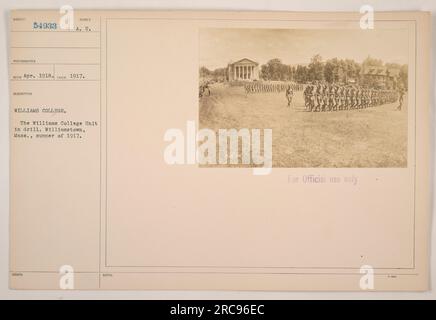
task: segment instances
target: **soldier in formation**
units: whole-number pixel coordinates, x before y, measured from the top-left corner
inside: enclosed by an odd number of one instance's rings
[[[251,93],[279,93],[285,91],[287,91],[289,87],[290,87],[292,91],[302,91],[303,89],[303,84],[293,83],[273,83],[255,82],[251,82],[246,84],[245,85],[245,92],[246,94]]]
[[[303,92],[306,110],[313,112],[320,112],[359,109],[374,107],[388,103],[392,103],[398,100],[398,92],[393,90],[382,90],[370,89],[355,85],[346,85],[330,84],[318,82],[307,85]]]

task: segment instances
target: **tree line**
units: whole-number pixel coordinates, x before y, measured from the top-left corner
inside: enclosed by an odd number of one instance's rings
[[[377,86],[377,77],[367,77],[361,72],[367,67],[385,68],[389,70],[395,69],[399,70],[397,85],[407,88],[407,65],[403,65],[395,63],[385,63],[381,60],[367,57],[361,64],[351,59],[342,59],[334,58],[324,61],[320,55],[316,54],[311,59],[309,64],[305,65],[291,65],[285,64],[278,58],[271,59],[267,63],[260,66],[260,79],[267,81],[291,81],[299,83],[307,83],[315,81],[325,81],[329,83],[356,83],[371,87]],[[224,81],[226,77],[227,68],[219,68],[212,71],[204,67],[200,67],[200,78],[212,78],[217,81]]]
[[[270,60],[265,64],[261,66],[260,73],[261,79],[265,80],[288,81],[293,81],[299,83],[306,83],[316,81],[325,81],[329,83],[347,83],[352,82],[361,84],[372,87],[376,86],[377,77],[366,77],[362,72],[364,69],[372,67],[381,68],[388,70],[397,69],[399,73],[398,78],[398,83],[407,89],[407,65],[403,65],[395,63],[385,63],[381,60],[368,57],[361,64],[351,59],[342,59],[334,58],[323,61],[321,56],[318,54],[313,57],[308,65],[297,65],[295,66],[283,64],[280,59],[275,58]],[[389,76],[389,70],[386,75]]]

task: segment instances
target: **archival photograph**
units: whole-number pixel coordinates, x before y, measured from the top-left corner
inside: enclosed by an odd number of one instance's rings
[[[407,167],[408,111],[408,84],[409,38],[407,29],[290,29],[202,28],[199,33],[199,126],[217,132],[223,129],[272,129],[272,167],[293,168],[384,168]],[[224,167],[230,164],[216,164]],[[238,153],[245,149],[240,147]]]

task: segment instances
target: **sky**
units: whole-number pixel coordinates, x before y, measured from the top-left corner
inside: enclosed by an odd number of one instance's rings
[[[228,62],[234,62],[243,58],[248,58],[262,64],[273,58],[280,58],[284,64],[308,64],[315,54],[320,54],[324,61],[336,57],[342,59],[346,58],[361,62],[368,56],[388,62],[404,64],[408,64],[408,29],[375,29],[371,30],[351,29],[324,29],[320,30],[308,29],[225,29],[204,28],[200,30],[199,43],[200,66],[204,66],[211,70],[227,66]]]

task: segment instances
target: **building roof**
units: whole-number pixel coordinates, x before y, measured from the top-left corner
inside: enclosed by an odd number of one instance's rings
[[[367,66],[363,68],[362,73],[365,75],[379,75],[393,77],[398,77],[400,72],[401,71],[397,68],[391,68],[372,66]]]
[[[231,65],[240,64],[244,64],[246,63],[258,65],[258,63],[252,60],[247,58],[242,58],[244,59],[241,59],[235,62],[229,64]]]

